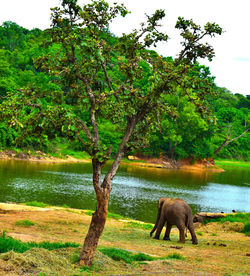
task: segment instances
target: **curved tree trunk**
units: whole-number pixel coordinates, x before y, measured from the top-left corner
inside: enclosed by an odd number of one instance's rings
[[[93,259],[96,251],[99,239],[104,229],[105,224],[106,222],[108,211],[109,192],[108,192],[103,196],[102,200],[98,200],[96,211],[93,213],[91,223],[86,237],[83,246],[80,256],[80,265],[86,265],[90,267],[92,264]]]
[[[100,163],[97,159],[92,159],[93,173],[93,183],[96,195],[97,200],[97,204],[96,211],[93,213],[91,223],[86,237],[84,242],[79,261],[80,265],[86,265],[90,267],[92,263],[97,247],[99,239],[104,229],[108,213],[108,205],[110,193],[112,188],[111,184],[119,166],[125,151],[126,145],[130,138],[137,122],[139,122],[140,116],[138,115],[128,119],[126,131],[123,138],[114,161],[111,167],[105,177],[103,181],[101,181],[101,169],[104,163]]]

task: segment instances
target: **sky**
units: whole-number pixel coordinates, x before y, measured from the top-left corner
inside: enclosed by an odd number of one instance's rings
[[[249,18],[250,0],[150,0],[116,0],[117,3],[124,3],[131,13],[124,18],[116,19],[110,26],[111,31],[117,35],[128,32],[138,27],[141,22],[145,21],[145,14],[153,14],[156,9],[164,9],[166,12],[166,17],[161,21],[162,26],[161,30],[167,33],[170,38],[168,42],[164,44],[160,44],[154,49],[159,53],[165,56],[176,56],[180,50],[180,39],[179,32],[174,27],[179,15],[187,19],[192,19],[196,23],[203,26],[208,22],[215,22],[223,28],[224,32],[221,36],[217,36],[213,39],[208,41],[214,46],[216,56],[211,63],[205,60],[200,60],[200,63],[209,66],[212,75],[216,77],[215,81],[218,86],[225,87],[234,93],[240,93],[246,95],[250,95],[250,39],[249,32],[250,22]],[[0,25],[5,21],[11,21],[15,22],[21,26],[29,29],[36,28],[45,29],[50,26],[50,7],[59,6],[60,0],[0,0]],[[88,0],[78,0],[79,5],[88,2]],[[110,3],[114,2],[110,0],[106,1]]]

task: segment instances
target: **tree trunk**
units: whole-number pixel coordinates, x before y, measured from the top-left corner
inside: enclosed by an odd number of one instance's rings
[[[214,152],[214,155],[218,154],[225,145],[227,144],[228,138],[226,139],[225,140],[222,144],[222,145],[217,148]]]
[[[123,157],[126,145],[130,138],[137,122],[139,117],[135,116],[128,119],[127,127],[122,141],[119,147],[117,154],[113,163],[111,167],[105,177],[103,181],[101,181],[101,169],[103,164],[96,159],[92,159],[93,171],[93,183],[97,199],[97,207],[95,212],[93,213],[91,223],[81,252],[79,261],[80,265],[86,265],[90,267],[92,263],[97,247],[99,239],[104,229],[107,217],[108,211],[108,205],[111,188],[112,181]]]
[[[173,147],[172,142],[171,140],[169,145],[170,151],[170,157],[173,161],[174,159],[174,155],[176,146]]]
[[[105,224],[106,222],[108,211],[109,192],[107,192],[107,193],[103,198],[103,200],[99,201],[98,200],[96,211],[93,213],[91,223],[86,237],[84,243],[80,256],[80,265],[86,265],[90,267],[92,264],[93,259],[96,251],[99,239],[104,229]]]
[[[111,190],[111,182],[107,183],[105,188],[102,188],[101,183],[101,170],[102,164],[98,160],[94,159],[92,160],[93,172],[93,183],[96,195],[97,200],[97,204],[96,211],[93,213],[92,218],[88,232],[84,242],[79,261],[80,265],[86,265],[90,267],[92,263],[97,247],[99,239],[103,231],[106,222],[108,211],[108,207],[109,197]]]

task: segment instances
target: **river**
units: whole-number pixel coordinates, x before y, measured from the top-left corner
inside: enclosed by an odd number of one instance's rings
[[[202,211],[207,212],[231,212],[232,210],[250,212],[250,188],[249,169],[228,167],[225,172],[197,171],[176,170],[140,167],[128,165],[122,165],[113,181],[109,207],[111,212],[120,214],[124,216],[144,221],[151,222],[155,222],[157,201],[161,197],[177,197],[186,200],[190,205],[194,213]],[[91,164],[73,163],[59,163],[55,164],[47,163],[30,162],[11,160],[0,160],[0,202],[22,202],[35,201],[47,203],[53,205],[67,205],[74,208],[91,209],[95,209],[96,201],[92,183],[92,174]]]

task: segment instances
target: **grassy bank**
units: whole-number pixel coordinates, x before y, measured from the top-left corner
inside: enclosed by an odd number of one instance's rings
[[[45,153],[44,152],[27,149],[9,148],[11,149],[0,149],[0,158],[5,159],[20,159],[29,161],[48,162],[91,162],[90,156],[84,151],[73,150],[71,143],[58,143],[53,147],[51,146],[49,151]],[[250,163],[242,161],[236,160],[219,159],[215,161],[215,166],[212,165],[208,166],[201,163],[203,162],[196,162],[193,164],[186,164],[182,161],[178,163],[180,169],[195,170],[214,170],[218,171],[222,168],[233,167],[241,167],[250,168]],[[137,158],[132,156],[133,159],[123,158],[122,164],[133,166],[151,167],[160,168],[177,169],[170,163],[172,162],[167,162],[158,158],[151,158],[149,157],[142,159]],[[107,163],[112,163],[112,158],[111,160]]]
[[[189,234],[185,244],[178,244],[178,229],[173,229],[171,233],[171,241],[155,240],[148,235],[153,225],[127,219],[118,215],[110,214],[103,234],[100,240],[98,250],[93,265],[90,269],[86,267],[79,267],[77,263],[82,244],[88,229],[91,217],[91,211],[49,206],[42,208],[33,206],[41,204],[32,204],[32,206],[1,204],[1,213],[0,228],[5,230],[0,239],[0,244],[10,244],[14,244],[19,248],[25,247],[22,254],[12,247],[12,251],[3,250],[0,256],[0,275],[23,275],[23,272],[32,275],[103,275],[128,274],[139,275],[145,274],[154,275],[176,275],[181,274],[194,275],[198,274],[227,275],[247,275],[248,269],[249,237],[230,228],[224,227],[224,223],[209,223],[205,225],[197,225],[196,233],[199,241],[199,245],[193,245]]]
[[[215,160],[215,164],[224,168],[225,167],[229,167],[227,166],[234,167],[243,167],[250,168],[250,162],[235,160],[228,160],[224,159],[226,160],[217,159],[219,160]]]

